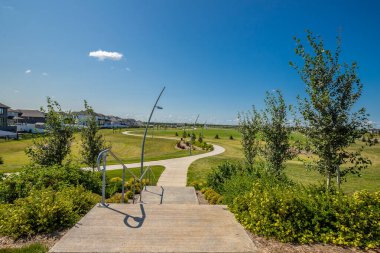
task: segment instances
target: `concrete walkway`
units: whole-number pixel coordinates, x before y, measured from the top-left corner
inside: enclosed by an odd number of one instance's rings
[[[188,168],[191,163],[201,158],[218,155],[224,152],[225,150],[223,147],[213,144],[214,150],[210,152],[205,153],[186,157],[176,158],[163,160],[144,162],[144,166],[152,166],[157,165],[164,166],[165,168],[158,181],[157,185],[162,186],[186,186],[187,182],[187,174]],[[107,165],[107,170],[114,170],[123,168],[119,165]],[[130,164],[124,164],[129,168],[140,167],[140,163],[132,163]],[[142,137],[142,135],[136,134],[127,131],[122,134]],[[153,138],[156,138],[178,140],[178,138],[157,136]]]
[[[92,253],[167,252],[178,252],[185,253],[206,252],[210,253],[223,252],[257,252],[257,249],[243,228],[235,219],[232,213],[224,206],[199,205],[194,187],[185,187],[188,167],[195,160],[225,152],[222,147],[214,145],[214,151],[204,154],[187,157],[148,162],[144,165],[161,165],[167,167],[158,182],[159,186],[148,186],[142,191],[140,204],[111,204],[107,207],[97,205],[72,228],[50,249],[49,253]],[[121,167],[110,165],[106,169],[117,169]],[[127,164],[128,167],[137,167],[141,164]]]
[[[234,216],[223,206],[184,204],[169,204],[165,205],[147,204],[112,204],[108,207],[95,207],[84,217],[58,242],[50,249],[50,253],[103,253],[110,252],[114,253],[143,252],[241,252],[256,252],[256,248],[240,224],[236,222]]]

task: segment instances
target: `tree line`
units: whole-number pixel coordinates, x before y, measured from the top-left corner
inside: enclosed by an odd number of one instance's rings
[[[365,107],[355,110],[355,106],[362,93],[363,85],[357,74],[357,63],[346,64],[340,62],[341,44],[341,38],[337,37],[337,47],[334,52],[325,48],[322,37],[314,36],[312,32],[307,31],[307,41],[309,47],[305,47],[298,38],[294,38],[296,44],[295,53],[302,59],[298,64],[291,62],[289,63],[298,73],[305,85],[305,97],[297,96],[298,103],[295,108],[287,106],[280,91],[267,92],[265,100],[265,107],[264,111],[259,111],[254,107],[249,113],[239,113],[239,129],[242,135],[242,143],[245,159],[250,169],[254,168],[255,159],[259,153],[265,158],[268,171],[278,177],[282,176],[285,167],[284,163],[295,155],[291,152],[289,140],[291,129],[296,129],[306,136],[310,155],[306,165],[313,168],[326,177],[326,187],[330,190],[332,177],[336,177],[338,189],[348,173],[359,175],[361,170],[369,166],[372,162],[362,155],[364,145],[358,150],[350,151],[349,146],[366,134],[371,126]],[[288,117],[290,111],[294,116],[292,128],[288,125]],[[374,143],[369,141],[370,146]]]

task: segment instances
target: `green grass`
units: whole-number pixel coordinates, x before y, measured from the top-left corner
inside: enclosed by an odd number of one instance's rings
[[[118,131],[114,133],[111,129],[104,129],[100,131],[104,136],[106,141],[112,147],[112,151],[125,163],[132,163],[140,161],[142,137],[125,135]],[[0,156],[3,158],[4,164],[0,165],[0,172],[14,172],[19,171],[21,167],[30,163],[29,157],[25,153],[25,149],[33,144],[31,139],[26,140],[9,140],[11,141],[0,140]],[[175,149],[176,141],[174,140],[168,140],[156,138],[152,138],[148,135],[145,146],[145,161],[150,161],[188,156],[188,151],[184,150]],[[74,134],[74,138],[75,136],[70,157],[71,160],[80,164],[81,167],[85,165],[81,163],[80,156],[80,137],[79,133]],[[112,157],[108,157],[108,164],[115,164],[116,162]],[[194,151],[193,155],[205,152],[203,151]]]
[[[188,184],[194,181],[205,180],[212,168],[226,161],[243,161],[243,155],[240,142],[240,133],[235,129],[208,128],[203,130],[204,140],[224,147],[226,151],[220,155],[199,159],[191,164],[188,173]],[[347,192],[352,192],[358,190],[366,189],[370,191],[380,191],[380,145],[369,147],[367,146],[363,154],[371,159],[373,164],[362,172],[362,177],[348,175],[347,182],[343,182],[342,189]],[[138,162],[140,159],[140,150],[142,137],[124,135],[119,132],[113,133],[113,130],[100,130],[104,135],[106,140],[112,145],[113,152],[118,156],[126,163]],[[32,143],[31,140],[23,140],[19,141],[0,141],[0,153],[4,160],[4,165],[0,165],[0,172],[5,172],[16,171],[23,165],[28,164],[28,159],[24,152],[25,148]],[[188,155],[188,151],[175,149],[176,140],[168,140],[156,138],[151,139],[151,129],[148,133],[145,154],[145,161],[165,159],[179,157],[184,157]],[[287,162],[285,172],[289,177],[298,182],[305,184],[315,184],[320,182],[324,183],[325,180],[318,172],[306,170],[303,163],[296,159]],[[163,136],[181,138],[183,129],[160,129],[154,131],[154,136]],[[71,158],[75,161],[79,161],[79,152],[80,148],[79,135],[76,133]],[[302,142],[306,139],[301,133],[296,132],[291,134],[291,142],[298,140]],[[144,129],[127,129],[138,134],[143,134]],[[364,144],[359,141],[358,143],[351,147],[355,149]],[[201,129],[196,129],[195,132],[198,138]],[[110,165],[115,163],[114,159],[109,159]],[[213,139],[217,133],[221,139]],[[194,151],[193,154],[198,154],[205,151]],[[189,133],[193,132],[190,128],[185,130]],[[228,139],[232,135],[234,140]],[[175,136],[176,131],[179,136]]]
[[[22,248],[6,248],[0,249],[0,253],[44,253],[48,251],[48,247],[42,244],[38,243],[34,243],[34,244],[29,245],[21,247]]]
[[[151,166],[154,175],[153,184],[154,185],[156,185],[158,180],[165,168],[162,166]],[[120,170],[111,170],[106,172],[106,174],[109,178],[118,177],[122,178],[122,169],[118,169]],[[131,168],[130,171],[138,177],[140,177],[140,168]],[[129,178],[133,177],[127,171],[126,174],[126,182]]]
[[[188,185],[195,181],[206,181],[207,176],[211,169],[228,160],[231,161],[241,162],[244,160],[240,142],[241,138],[239,132],[235,129],[204,129],[205,141],[223,146],[227,151],[217,156],[203,158],[196,161],[191,164],[188,171]],[[363,155],[371,159],[372,161],[372,166],[362,171],[361,177],[350,175],[347,176],[347,182],[343,182],[342,188],[345,192],[350,193],[359,190],[380,191],[380,145],[370,147],[366,147]],[[289,177],[295,181],[305,185],[312,184],[325,183],[325,178],[316,171],[312,170],[307,170],[302,162],[295,159],[286,163],[286,168],[285,172]],[[168,130],[155,130],[155,135],[174,136],[176,131],[181,136],[182,130],[180,129],[172,129]],[[291,143],[297,140],[304,142],[306,137],[300,133],[296,132],[291,134]],[[356,149],[365,144],[359,141],[354,145],[350,148]],[[214,139],[214,136],[218,133],[221,139]],[[234,136],[234,140],[229,140],[230,135]],[[197,137],[199,134],[199,130],[196,130]]]

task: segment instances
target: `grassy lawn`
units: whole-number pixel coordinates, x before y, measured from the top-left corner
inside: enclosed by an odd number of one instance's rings
[[[227,160],[234,161],[243,161],[243,156],[240,141],[240,133],[235,129],[208,128],[203,130],[204,140],[208,142],[223,146],[227,150],[223,153],[216,156],[200,159],[192,163],[188,172],[188,184],[197,180],[205,180],[212,168]],[[342,189],[347,192],[352,192],[356,190],[366,189],[372,191],[380,191],[380,145],[366,148],[363,154],[371,159],[373,164],[362,172],[362,177],[348,175],[347,182],[343,182]],[[138,162],[140,158],[140,150],[142,137],[124,135],[120,132],[114,132],[111,130],[100,130],[107,142],[111,144],[114,153],[122,159],[126,163]],[[24,152],[24,148],[32,144],[32,140],[8,141],[0,140],[0,153],[3,158],[5,164],[0,165],[0,172],[8,172],[17,171],[21,166],[30,162]],[[152,138],[150,129],[146,144],[145,157],[146,161],[165,159],[179,157],[184,157],[188,155],[188,151],[180,150],[175,149],[176,140],[168,140],[156,138]],[[295,159],[287,163],[286,173],[289,177],[298,182],[305,184],[315,184],[326,180],[315,171],[306,170],[302,162]],[[159,136],[176,137],[175,132],[179,135],[178,140],[182,135],[183,129],[160,129],[154,131],[154,136]],[[75,134],[75,140],[73,144],[71,159],[80,163],[80,138],[79,134]],[[300,133],[292,133],[291,138],[291,142],[298,140],[302,141],[306,138]],[[127,129],[136,133],[143,134],[144,129]],[[358,144],[353,145],[352,148],[357,148],[362,144],[359,140]],[[198,138],[201,129],[196,129],[195,132]],[[110,158],[108,163],[115,164],[114,160]],[[193,154],[198,154],[204,151],[194,151]],[[214,138],[217,133],[221,139]],[[188,134],[193,131],[187,129]],[[233,140],[230,140],[230,136],[233,136]]]
[[[223,162],[228,160],[233,161],[243,161],[243,156],[240,141],[240,133],[235,129],[224,129],[210,128],[204,130],[205,141],[223,146],[226,150],[226,152],[216,156],[199,159],[191,164],[188,173],[188,184],[190,184],[194,181],[201,180],[205,181],[208,174],[214,166],[215,167]],[[347,192],[352,192],[358,190],[366,189],[370,191],[380,191],[380,145],[369,147],[367,146],[363,154],[372,160],[372,166],[362,171],[361,178],[350,174],[347,178],[347,182],[343,182],[342,189]],[[301,161],[295,159],[286,163],[286,174],[295,181],[305,184],[305,185],[310,184],[324,183],[325,179],[318,172],[311,170],[307,170]],[[154,134],[162,136],[175,136],[176,131],[181,137],[183,129],[169,129],[167,130],[154,130]],[[306,139],[301,133],[292,133],[291,138],[291,142],[298,140],[302,141]],[[351,147],[355,149],[364,144],[359,141],[358,144],[355,144]],[[198,129],[194,131],[198,137],[201,130]],[[214,138],[217,133],[221,139],[216,139]],[[232,135],[234,140],[228,139]]]
[[[153,184],[154,185],[156,185],[158,180],[165,168],[162,166],[151,166],[154,175]],[[106,174],[109,178],[118,177],[122,178],[122,169],[118,169],[120,170],[111,170],[106,172]],[[131,168],[130,171],[136,175],[138,177],[140,177],[140,168]],[[127,171],[126,174],[126,181],[130,178],[132,177]]]
[[[125,163],[131,163],[140,161],[142,137],[136,136],[127,136],[118,131],[114,133],[111,129],[104,129],[100,131],[104,136],[108,144],[112,146],[112,151]],[[16,172],[23,166],[31,162],[25,153],[27,147],[32,145],[32,139],[28,139],[26,140],[10,141],[0,140],[0,155],[4,159],[4,164],[0,165],[0,172]],[[184,150],[179,150],[175,148],[176,141],[156,138],[148,136],[146,141],[145,150],[145,161],[150,161],[188,156],[188,151]],[[79,133],[74,134],[75,139],[72,146],[72,151],[70,157],[71,160],[80,164],[80,166],[84,166],[80,160],[80,137]],[[108,164],[116,164],[115,160],[111,157],[108,157]],[[205,151],[194,151],[193,154],[203,153]]]
[[[4,248],[0,249],[0,253],[44,253],[48,251],[48,247],[42,244],[38,243],[35,243],[30,245],[21,247],[22,248]]]

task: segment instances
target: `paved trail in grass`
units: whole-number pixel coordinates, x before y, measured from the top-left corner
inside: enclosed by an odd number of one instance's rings
[[[225,150],[223,147],[213,144],[214,150],[210,152],[205,153],[186,157],[169,159],[154,161],[144,162],[144,166],[152,166],[157,165],[164,166],[165,168],[158,181],[157,185],[162,186],[186,186],[187,180],[187,172],[189,167],[191,163],[201,158],[218,155],[224,152]],[[107,170],[114,170],[123,168],[119,165],[107,165]],[[132,168],[139,167],[141,163],[133,163],[129,164],[125,164],[128,168]],[[170,137],[157,136],[153,138],[156,138],[178,140],[178,138]],[[122,133],[126,135],[137,136],[142,137],[142,135],[132,133],[128,131]]]

